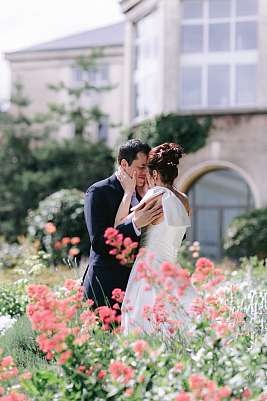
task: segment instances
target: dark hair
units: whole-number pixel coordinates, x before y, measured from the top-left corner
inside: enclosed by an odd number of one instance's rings
[[[184,150],[182,146],[178,144],[172,143],[165,143],[152,149],[149,154],[148,159],[148,168],[151,175],[154,169],[160,174],[162,182],[166,184],[172,185],[174,180],[178,175],[178,167],[179,161],[183,154],[184,154]]]
[[[127,161],[130,166],[137,157],[137,154],[140,152],[145,153],[143,154],[148,155],[151,149],[149,145],[137,139],[132,139],[130,140],[129,140],[124,144],[120,146],[118,154],[118,163],[120,164],[123,159]]]

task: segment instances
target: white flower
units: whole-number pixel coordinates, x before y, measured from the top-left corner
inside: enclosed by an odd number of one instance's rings
[[[8,330],[16,321],[16,319],[12,318],[8,315],[3,315],[5,316],[0,316],[0,334],[4,334],[6,330]]]

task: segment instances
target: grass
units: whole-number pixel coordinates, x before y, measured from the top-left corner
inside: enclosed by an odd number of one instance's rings
[[[77,272],[77,269],[67,267],[66,265],[60,265],[56,268],[52,268],[43,269],[41,273],[35,276],[30,276],[29,278],[36,283],[41,283],[45,285],[51,286],[55,286],[62,285],[66,279],[77,279],[82,276],[85,266],[82,266]],[[18,276],[18,273],[15,268],[13,269],[6,269],[0,270],[0,283],[13,283],[17,280],[21,278],[26,278],[22,276]]]
[[[6,331],[4,335],[0,336],[0,348],[4,349],[6,355],[11,355],[13,358],[19,370],[23,370],[26,368],[30,369],[33,368],[38,369],[47,366],[48,364],[38,346],[36,342],[36,336],[35,332],[31,329],[31,324],[27,316],[21,316],[15,323],[11,328]]]

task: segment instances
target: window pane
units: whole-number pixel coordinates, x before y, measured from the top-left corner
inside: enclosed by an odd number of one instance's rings
[[[228,23],[223,23],[219,24],[210,24],[209,27],[209,50],[213,52],[230,50],[230,24]]]
[[[101,140],[107,140],[108,138],[108,119],[106,118],[104,118],[99,122],[98,127],[98,139]]]
[[[256,105],[256,98],[257,80],[256,76],[257,74],[256,69],[257,69],[256,65],[238,65],[236,68],[236,103],[239,105]]]
[[[249,188],[247,184],[239,174],[232,170],[224,169],[205,174],[195,183],[195,200],[198,206],[222,206],[227,207],[231,206],[238,207],[247,206]]]
[[[253,16],[258,14],[258,0],[237,0],[236,7],[236,15],[239,16]]]
[[[203,52],[203,27],[200,25],[195,25],[193,26],[184,26],[182,27],[181,38],[181,44],[182,52],[187,53]]]
[[[188,107],[201,106],[202,81],[202,71],[201,67],[188,67],[182,69],[181,78],[181,105],[184,107]]]
[[[217,18],[224,17],[228,17],[230,16],[231,8],[231,1],[229,0],[210,0],[209,3],[209,14],[210,18]]]
[[[256,49],[257,47],[257,24],[254,20],[249,22],[238,22],[236,25],[236,49],[239,50],[245,50]]]
[[[220,232],[219,211],[215,209],[211,209],[207,210],[203,209],[198,209],[196,220],[196,226],[197,228],[196,233],[196,237],[201,243],[201,251],[208,257],[215,259],[219,258],[220,244]]]
[[[201,18],[203,14],[203,0],[184,0],[182,3],[182,15],[183,19],[190,19]]]
[[[230,67],[227,65],[217,65],[213,66],[208,66],[208,106],[217,106],[221,107],[229,105],[229,98],[230,76]]]
[[[72,77],[74,82],[81,82],[83,79],[83,72],[81,68],[79,67],[73,67],[72,70]]]

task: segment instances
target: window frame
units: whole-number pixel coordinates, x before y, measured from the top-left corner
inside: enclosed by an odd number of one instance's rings
[[[231,8],[230,17],[209,17],[209,0],[203,0],[203,12],[201,18],[187,19],[181,19],[180,28],[180,36],[182,31],[182,26],[199,25],[203,25],[203,51],[196,53],[182,53],[181,49],[180,54],[179,94],[179,109],[184,110],[198,110],[213,109],[218,110],[253,107],[257,107],[258,73],[258,42],[256,49],[250,50],[236,50],[235,46],[236,42],[236,23],[242,22],[256,21],[258,34],[259,25],[258,23],[259,15],[251,16],[236,16],[237,0],[231,0]],[[230,100],[228,106],[213,106],[208,104],[208,67],[212,65],[223,65],[228,64],[230,68],[230,78],[229,82],[230,88]],[[182,75],[181,70],[189,67],[200,67],[202,71],[202,98],[201,105],[197,106],[183,106],[182,101],[183,94],[182,93]],[[237,91],[236,66],[241,64],[248,65],[252,64],[256,66],[256,101],[241,105],[236,103],[237,95]],[[220,23],[230,23],[230,47],[229,51],[209,51],[209,26],[213,24],[218,24]],[[182,8],[182,2],[187,0],[180,0]]]

